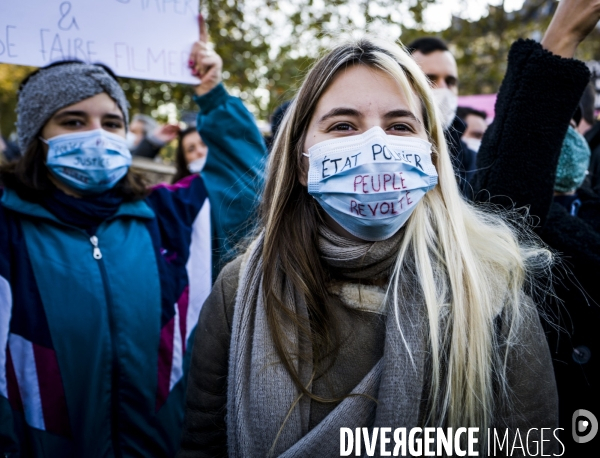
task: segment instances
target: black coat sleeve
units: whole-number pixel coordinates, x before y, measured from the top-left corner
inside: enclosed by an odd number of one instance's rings
[[[460,190],[467,199],[472,200],[473,196],[471,185],[470,183],[472,179],[476,164],[475,152],[469,149],[465,143],[460,139],[466,130],[466,123],[456,115],[452,124],[448,129],[444,130],[444,134],[448,147],[454,171]]]
[[[135,149],[131,151],[132,155],[135,156],[144,157],[152,159],[158,155],[162,147],[163,146],[157,146],[152,143],[146,138],[141,140],[141,141]]]
[[[473,182],[477,201],[490,201],[508,208],[530,206],[530,215],[539,218],[539,226],[544,226],[552,200],[557,165],[562,145],[569,123],[590,76],[589,71],[584,63],[573,59],[561,58],[542,48],[540,44],[531,40],[519,40],[513,44],[509,53],[507,71],[498,94],[495,109],[495,118],[484,137],[477,158],[477,171]]]
[[[228,363],[231,334],[231,326],[240,265],[240,261],[236,260],[226,266],[220,274],[209,296],[203,306],[195,333],[187,391],[185,414],[181,446],[177,458],[227,457],[227,442],[226,419]]]

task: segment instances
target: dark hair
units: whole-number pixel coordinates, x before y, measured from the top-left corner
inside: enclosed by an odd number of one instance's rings
[[[196,131],[196,127],[191,126],[179,132],[175,160],[176,172],[172,179],[172,184],[192,174],[188,169],[188,165],[185,157],[183,145],[183,139],[188,135]]]
[[[447,45],[441,38],[430,36],[419,38],[411,42],[407,47],[407,51],[411,54],[418,51],[425,55],[429,54],[436,51],[450,51]]]
[[[278,131],[282,121],[286,113],[288,108],[292,101],[286,101],[277,107],[274,111],[271,118],[271,126],[272,136],[275,137]]]
[[[288,108],[291,103],[291,101],[284,102],[275,109],[271,116],[271,135],[265,138],[265,142],[267,146],[268,151],[270,152],[273,146],[277,133],[285,115]]]
[[[0,181],[3,185],[16,191],[20,198],[33,202],[39,202],[46,193],[56,188],[49,177],[49,170],[46,165],[46,155],[43,148],[43,143],[36,137],[18,160],[0,166]],[[126,175],[113,187],[125,201],[133,201],[145,198],[149,192],[144,176],[138,172],[129,169]]]
[[[18,160],[0,166],[0,182],[5,186],[15,190],[22,199],[34,202],[40,201],[43,195],[56,187],[49,178],[49,171],[46,165],[46,154],[42,143],[39,138],[39,132]],[[114,188],[127,201],[139,200],[145,198],[149,192],[143,175],[129,169],[126,175],[118,182]],[[42,70],[56,66],[83,62],[79,60],[66,60],[53,63],[32,72],[22,81],[19,87],[19,91],[27,84],[31,77]],[[93,64],[101,67],[114,79],[118,82],[116,75],[107,67],[101,64]]]
[[[459,106],[457,109],[456,115],[465,122],[467,116],[472,115],[480,117],[484,120],[486,120],[487,116],[486,112],[471,108],[472,107],[467,107]]]

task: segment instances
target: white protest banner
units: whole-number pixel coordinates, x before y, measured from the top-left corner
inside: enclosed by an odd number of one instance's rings
[[[198,0],[0,0],[0,62],[36,66],[43,66],[57,60],[76,59],[92,63],[102,63],[110,67],[117,75],[135,78],[197,84],[198,80],[191,75],[187,65],[189,52],[194,41],[198,40]]]

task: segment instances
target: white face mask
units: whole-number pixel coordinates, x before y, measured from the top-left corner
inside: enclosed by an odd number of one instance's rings
[[[310,168],[308,174],[308,191],[334,220],[350,233],[363,240],[374,241],[384,240],[395,234],[404,224],[422,197],[437,184],[437,173],[431,159],[431,144],[419,138],[387,135],[381,127],[374,127],[363,134],[320,142],[309,149]]]
[[[439,114],[441,118],[441,122],[444,130],[448,129],[451,125],[456,115],[458,104],[458,96],[449,89],[447,88],[433,88],[432,90],[435,103],[439,111]]]
[[[133,133],[129,131],[126,134],[125,142],[126,142],[127,147],[130,151],[134,149],[136,145],[135,144],[137,137],[134,133]]]
[[[470,150],[477,152],[478,152],[481,144],[481,140],[480,139],[470,138],[462,138],[462,139]]]
[[[187,167],[190,173],[198,173],[204,168],[207,158],[206,154],[205,156],[194,160],[187,165]]]
[[[101,129],[79,132],[58,135],[47,140],[39,138],[48,145],[46,165],[53,175],[62,182],[74,189],[89,193],[100,193],[112,188],[127,172],[132,161],[130,152],[126,146],[125,139],[120,136]]]

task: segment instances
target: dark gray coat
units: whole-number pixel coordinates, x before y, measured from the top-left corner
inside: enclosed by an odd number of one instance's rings
[[[183,437],[179,457],[227,457],[226,403],[229,352],[233,315],[241,262],[239,257],[223,269],[203,307],[196,332],[189,379]],[[557,398],[549,352],[537,316],[522,329],[522,344],[509,355],[508,381],[513,391],[513,410],[504,410],[502,405],[496,423],[497,427],[520,428],[521,434],[526,434],[529,428],[555,428],[557,421]],[[357,311],[346,306],[335,296],[330,305],[340,324],[343,341],[339,356],[325,378],[317,379],[313,385],[313,392],[322,396],[347,395],[370,370],[382,356],[385,337],[384,321],[377,313]],[[338,403],[322,404],[311,401],[310,429],[319,423]],[[546,443],[544,453],[561,453],[560,445]],[[423,386],[423,399],[414,399],[415,404],[426,402],[427,387]],[[512,456],[520,456],[517,449]],[[546,433],[545,438],[551,438],[552,434]]]

